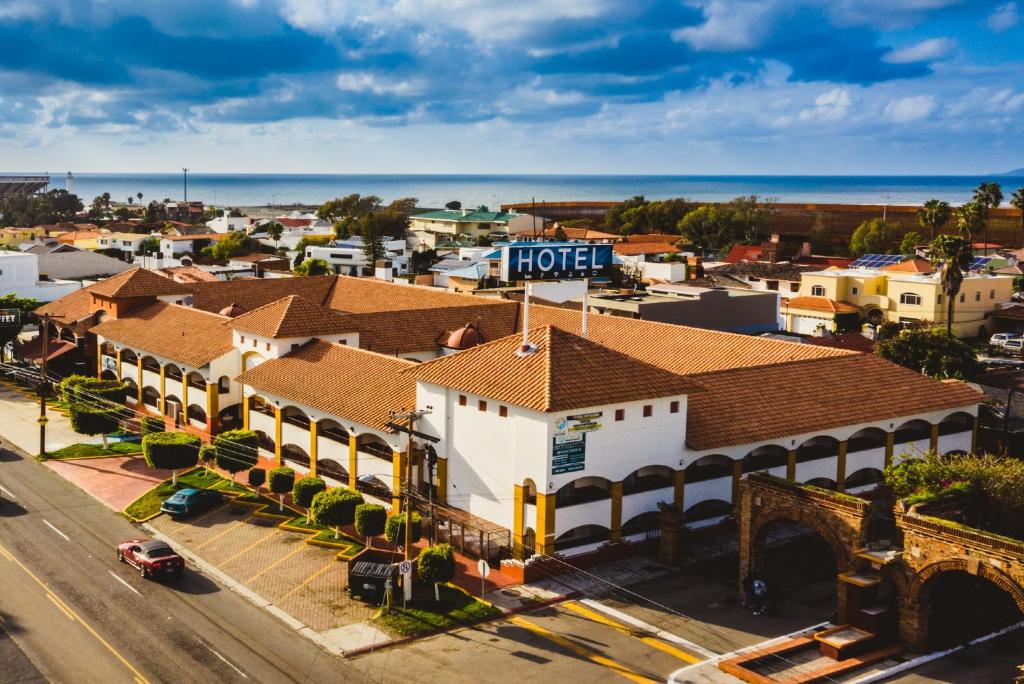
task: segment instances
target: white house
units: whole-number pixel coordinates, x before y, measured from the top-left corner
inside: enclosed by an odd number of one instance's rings
[[[206,222],[206,226],[210,228],[212,232],[219,233],[227,233],[237,231],[243,231],[247,230],[252,220],[247,216],[231,216],[229,210],[224,210],[222,215]]]
[[[336,240],[324,246],[306,246],[304,259],[321,259],[327,262],[336,274],[359,276],[372,266],[368,262],[364,253],[364,245],[362,239],[358,236],[340,240]],[[409,273],[409,258],[406,252],[406,240],[385,238],[384,247],[388,254],[386,259],[391,262],[392,276],[405,275]]]
[[[82,283],[65,280],[39,281],[39,255],[31,253],[0,251],[0,296],[10,294],[20,297],[37,299],[42,302],[49,302],[60,298],[80,288]]]

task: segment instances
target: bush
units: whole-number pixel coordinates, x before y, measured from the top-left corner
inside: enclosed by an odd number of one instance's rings
[[[177,470],[194,466],[198,460],[201,441],[197,436],[179,432],[163,432],[150,434],[143,437],[142,442],[143,454],[147,464],[152,468],[168,469],[172,471],[172,485],[177,486]]]
[[[371,537],[383,534],[385,528],[387,517],[386,509],[382,505],[369,503],[363,503],[356,507],[355,511],[354,522],[357,532],[366,539],[368,549],[371,545]]]
[[[73,374],[62,380],[59,385],[59,390],[60,394],[66,402],[71,403],[75,398],[75,389],[81,384],[94,380],[93,377],[77,374]]]
[[[270,491],[279,495],[279,511],[283,510],[283,495],[291,491],[295,483],[295,474],[294,470],[288,467],[278,467],[270,470],[268,479]]]
[[[217,450],[216,460],[219,467],[231,473],[233,483],[237,473],[250,469],[258,463],[258,448],[259,440],[257,434],[250,430],[230,430],[216,436],[213,443]]]
[[[310,513],[313,520],[319,524],[332,527],[335,533],[335,539],[339,536],[338,527],[350,524],[354,521],[356,507],[364,502],[362,494],[346,488],[335,488],[318,493],[313,499],[310,508]]]
[[[437,584],[450,581],[454,578],[456,567],[453,547],[446,543],[424,549],[418,557],[417,568],[420,578],[435,585],[435,599],[440,601],[437,591]]]
[[[212,445],[207,444],[202,446],[199,451],[198,457],[200,462],[204,463],[205,472],[209,473],[210,465],[216,462],[217,458],[217,449]]]
[[[392,543],[405,545],[405,514],[397,514],[388,518],[385,527],[385,538]],[[410,542],[414,543],[420,539],[422,535],[422,524],[421,519],[418,513],[412,512],[412,524]]]
[[[144,435],[156,433],[160,433],[165,431],[165,421],[161,418],[149,416],[143,416],[140,420],[140,426],[141,434]]]
[[[875,351],[876,355],[902,366],[937,379],[946,379],[950,378],[970,380],[978,373],[979,369],[974,352],[969,345],[947,334],[945,330],[907,329],[890,338],[877,341]]]
[[[326,484],[322,478],[318,477],[304,477],[295,481],[291,490],[294,504],[307,509],[307,524],[309,521],[309,513],[308,509],[315,495],[326,490]]]
[[[120,414],[112,408],[99,407],[92,404],[78,403],[71,403],[69,407],[69,417],[72,428],[76,433],[92,436],[98,435],[102,436],[104,450],[108,449],[107,434],[117,429]]]
[[[248,472],[248,484],[258,490],[266,481],[266,470],[259,468],[251,468]]]

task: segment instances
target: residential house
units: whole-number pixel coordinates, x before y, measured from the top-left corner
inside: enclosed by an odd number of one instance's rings
[[[519,225],[521,230],[527,230],[527,223],[522,219],[529,218],[532,222],[532,217],[522,217],[516,213],[492,212],[485,206],[481,206],[476,209],[446,210],[432,211],[410,216],[409,238],[410,248],[421,251],[446,247],[456,247],[474,243],[480,238],[496,233],[507,235],[511,232],[510,225],[515,226],[516,219],[520,219]]]
[[[226,233],[238,231],[246,231],[253,221],[247,216],[233,216],[231,210],[225,209],[220,216],[210,220],[205,224],[212,232],[219,233]]]
[[[360,237],[356,236],[350,238],[334,240],[326,245],[310,245],[305,248],[304,259],[322,259],[328,263],[336,274],[355,276],[372,275],[372,265],[368,261],[364,252],[364,243]],[[386,236],[383,240],[384,249],[387,253],[386,260],[390,262],[391,276],[395,277],[409,274],[409,258],[406,252],[407,244],[406,239],[393,239]]]
[[[62,243],[67,244],[80,249],[92,250],[98,248],[98,239],[103,233],[98,230],[75,230],[64,232],[57,236],[57,240]]]
[[[97,249],[102,250],[113,250],[119,252],[121,260],[131,263],[139,253],[142,243],[152,237],[160,237],[159,235],[153,236],[147,234],[133,233],[109,233],[100,235],[97,239]]]
[[[0,295],[13,294],[18,297],[35,299],[41,302],[49,302],[60,298],[80,288],[82,283],[65,280],[42,280],[40,276],[39,263],[39,255],[20,252],[0,251]]]
[[[160,235],[160,255],[164,258],[174,258],[184,254],[198,256],[203,248],[224,238],[227,234],[221,233],[204,233],[189,235]]]

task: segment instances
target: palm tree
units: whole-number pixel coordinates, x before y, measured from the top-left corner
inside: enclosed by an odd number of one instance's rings
[[[987,213],[988,209],[996,208],[1001,204],[1003,197],[1001,186],[995,182],[981,182],[974,192],[973,200],[983,207],[984,223],[984,255],[988,253],[988,226]]]
[[[930,257],[932,261],[939,269],[940,280],[943,292],[947,298],[947,314],[946,329],[948,335],[952,336],[952,328],[954,301],[960,290],[964,277],[964,273],[968,269],[973,257],[970,238],[956,235],[940,235],[932,243],[930,250]]]
[[[1024,187],[1022,187],[1013,192],[1011,196],[1010,203],[1011,205],[1021,211],[1021,225],[1022,235],[1024,235]]]
[[[284,228],[283,225],[276,221],[266,225],[265,227],[269,238],[273,239],[275,243],[275,249],[277,249],[279,241],[282,236]]]
[[[137,192],[136,195],[137,198],[140,203],[141,204],[143,197],[143,193],[141,192]]]
[[[970,242],[977,231],[984,225],[986,213],[985,206],[974,200],[965,203],[956,209],[954,215],[956,227],[962,236],[963,236]]]
[[[934,241],[936,231],[944,227],[949,220],[951,213],[950,205],[946,202],[938,199],[930,199],[917,211],[917,217],[920,225],[929,230],[929,241]]]

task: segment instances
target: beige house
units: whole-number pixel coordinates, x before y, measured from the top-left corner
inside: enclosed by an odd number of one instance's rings
[[[803,273],[799,294],[782,307],[787,332],[810,334],[824,322],[831,331],[835,330],[836,318],[825,315],[832,323],[823,320],[823,313],[833,310],[838,314],[859,311],[862,318],[872,324],[888,322],[946,324],[948,303],[942,289],[938,273],[929,262],[919,258],[911,258],[895,264],[878,268],[830,268],[823,271]],[[985,336],[993,330],[992,313],[1011,301],[1013,277],[995,273],[971,272],[966,274],[954,306],[952,330],[957,337]]]

